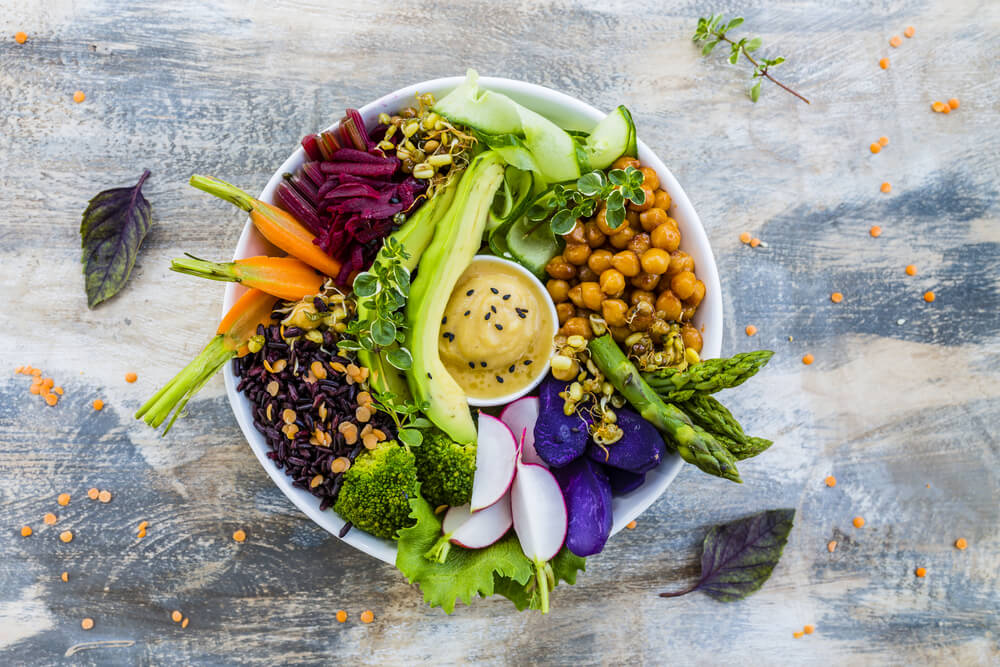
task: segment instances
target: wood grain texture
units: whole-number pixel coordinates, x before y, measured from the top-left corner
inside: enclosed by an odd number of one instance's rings
[[[0,290],[6,325],[0,336],[8,371],[24,362],[42,368],[67,390],[58,407],[48,408],[27,392],[28,379],[6,373],[0,383],[0,662],[7,664],[416,664],[664,664],[997,664],[1000,597],[1000,409],[1000,119],[998,67],[1000,4],[986,0],[707,3],[642,0],[595,2],[384,1],[156,2],[0,0]],[[398,572],[348,547],[310,523],[275,489],[246,446],[216,378],[164,440],[130,419],[140,402],[200,349],[218,316],[223,288],[167,272],[168,260],[186,251],[209,258],[229,256],[244,216],[185,185],[191,172],[208,173],[257,191],[304,134],[328,124],[344,110],[414,81],[463,73],[466,67],[554,87],[606,109],[623,102],[633,110],[641,135],[675,173],[703,218],[718,259],[726,311],[725,353],[767,346],[778,353],[766,372],[725,399],[750,432],[776,438],[773,450],[741,467],[745,485],[733,485],[687,468],[633,530],[616,536],[574,587],[559,587],[549,617],[517,613],[503,600],[481,601],[450,616],[426,608]],[[763,590],[739,604],[721,605],[699,594],[667,601],[654,594],[695,577],[698,545],[710,524],[783,505],[799,511],[784,558]],[[109,303],[88,312],[80,272],[78,224],[87,200],[101,189],[133,183],[144,167],[154,172],[144,189],[155,221],[127,288]],[[757,106],[744,97],[747,69],[701,56],[688,39],[698,16],[714,10],[741,13],[769,56],[785,55],[780,78],[812,99],[810,107],[767,84]],[[79,641],[134,640],[133,646],[64,653]],[[931,100],[960,97],[961,109],[947,116],[929,112]],[[114,492],[110,505],[85,498],[91,485]],[[746,229],[769,244],[753,251],[736,238]],[[895,50],[887,43],[908,24],[917,34]],[[882,134],[892,141],[878,156],[866,148]],[[174,608],[192,618],[186,630],[169,621]],[[817,634],[795,641],[791,632],[814,622]],[[378,617],[369,627],[356,620],[367,607]],[[151,522],[145,540],[134,538],[141,520]],[[236,527],[249,533],[244,545],[230,539]],[[742,328],[752,322],[761,333],[747,341]],[[332,617],[343,607],[352,619],[341,626]],[[41,523],[48,510],[60,516],[56,527]],[[54,503],[61,491],[74,496],[66,508]],[[76,538],[66,545],[56,535],[68,527]],[[964,553],[951,547],[957,536],[970,541]],[[30,34],[24,46],[11,39],[17,29]],[[97,621],[89,633],[79,629],[85,615]],[[98,396],[108,404],[101,413],[88,406]],[[869,521],[861,531],[850,526],[857,514]]]

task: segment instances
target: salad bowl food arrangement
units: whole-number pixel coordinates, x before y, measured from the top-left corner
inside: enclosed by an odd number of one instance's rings
[[[573,583],[584,562],[662,494],[685,461],[717,477],[740,482],[736,461],[759,454],[772,442],[748,436],[712,393],[743,383],[768,361],[770,352],[754,352],[719,360],[722,318],[719,281],[708,240],[695,211],[669,170],[640,140],[625,106],[606,115],[573,98],[525,82],[483,78],[470,71],[466,78],[438,79],[402,89],[348,114],[335,126],[305,138],[256,198],[211,177],[193,176],[190,183],[251,213],[232,262],[216,263],[190,257],[173,261],[176,271],[230,282],[218,332],[202,353],[136,414],[154,427],[175,420],[192,394],[223,367],[230,402],[252,449],[278,487],[314,521],[362,551],[396,565],[432,605],[453,611],[456,601],[501,594],[523,608],[548,611],[551,590],[562,581]]]

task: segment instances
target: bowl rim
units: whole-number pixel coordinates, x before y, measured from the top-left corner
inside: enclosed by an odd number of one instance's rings
[[[703,332],[703,358],[717,357],[721,351],[723,317],[720,281],[714,256],[705,230],[697,213],[680,184],[663,162],[642,140],[637,140],[640,162],[655,169],[663,187],[671,194],[671,214],[677,221],[682,233],[682,246],[695,260],[699,279],[706,284],[706,296],[695,317],[695,323]],[[270,450],[263,436],[255,429],[248,399],[236,391],[237,381],[230,363],[224,367],[224,378],[228,400],[242,432],[261,465],[275,484],[290,501],[313,521],[332,534],[337,535],[346,523],[332,510],[320,512],[318,499],[307,491],[293,486],[290,478],[266,456]],[[480,86],[504,93],[545,116],[553,117],[564,125],[582,127],[584,122],[594,124],[606,115],[586,102],[538,84],[498,77],[479,77]],[[613,536],[660,498],[684,464],[677,454],[669,452],[658,467],[648,473],[645,482],[631,493],[613,498]],[[460,84],[466,77],[455,76],[428,80],[397,89],[359,108],[366,123],[372,122],[380,112],[396,112],[403,100],[411,100],[416,92],[431,92],[438,96]],[[340,539],[361,551],[394,566],[397,549],[394,542],[375,537],[355,527]],[[304,161],[304,151],[300,144],[272,175],[257,198],[272,203],[275,189],[285,173],[296,170]],[[236,259],[267,251],[270,247],[256,231],[248,217],[232,257]],[[228,283],[224,293],[223,314],[246,289],[235,283]]]

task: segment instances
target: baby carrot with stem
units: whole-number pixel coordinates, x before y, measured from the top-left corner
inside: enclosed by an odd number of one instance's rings
[[[274,257],[258,256],[240,259],[232,262],[218,263],[200,259],[188,254],[187,257],[172,260],[171,269],[178,272],[219,281],[237,282],[249,287],[257,289],[285,300],[296,301],[306,296],[318,294],[322,287],[323,279],[312,267],[293,257]]]
[[[337,277],[341,267],[340,263],[328,255],[317,245],[313,243],[314,235],[290,214],[279,208],[256,199],[232,185],[209,176],[193,175],[189,181],[192,186],[225,200],[248,212],[252,223],[265,238],[274,245],[330,277]]]
[[[192,396],[233,357],[245,355],[248,351],[248,341],[256,333],[257,325],[269,323],[276,297],[256,289],[250,289],[232,306],[221,321],[216,334],[195,359],[191,362],[142,406],[135,414],[135,419],[142,419],[153,428],[158,428],[173,411],[173,416],[162,433],[166,435]]]

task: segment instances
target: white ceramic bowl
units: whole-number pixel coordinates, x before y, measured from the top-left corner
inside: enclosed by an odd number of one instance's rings
[[[544,365],[539,364],[533,380],[521,389],[502,397],[487,399],[477,399],[469,398],[468,403],[474,407],[493,407],[506,405],[528,394],[538,386],[550,369],[550,360],[546,359]],[[492,255],[476,255],[473,261],[481,263],[490,263],[504,266],[520,274],[527,280],[536,286],[542,293],[547,295],[547,290],[540,280],[526,268],[512,261]],[[547,298],[549,321],[553,323],[554,328],[558,329],[558,316],[554,303]]]
[[[694,208],[674,176],[642,140],[638,140],[638,156],[643,164],[653,167],[672,199],[670,214],[677,222],[682,236],[682,248],[695,259],[697,276],[706,284],[706,295],[695,317],[695,325],[702,329],[704,342],[702,357],[717,357],[721,350],[722,324],[722,301],[718,272],[707,236]],[[268,447],[264,437],[254,428],[250,402],[236,390],[237,382],[228,363],[224,373],[228,396],[238,422],[255,455],[278,487],[305,514],[332,534],[338,534],[345,522],[333,511],[320,512],[318,500],[307,491],[293,487],[290,478],[267,457]],[[535,84],[500,78],[480,77],[480,86],[506,94],[566,128],[588,130],[606,115],[586,103],[559,92]],[[647,473],[645,484],[634,491],[613,501],[613,535],[637,517],[664,492],[681,467],[683,461],[675,454],[669,454],[654,471]],[[416,92],[429,92],[439,99],[462,81],[464,77],[450,77],[427,81],[402,88],[360,108],[360,112],[367,125],[373,126],[380,112],[392,113],[412,103]],[[354,528],[343,539],[356,548],[390,564],[395,563],[396,547],[392,541],[380,539]],[[275,250],[257,232],[248,220],[235,250],[234,259],[261,254],[275,254]],[[275,188],[281,182],[282,174],[295,171],[305,160],[304,150],[299,146],[275,172],[259,196],[261,200],[273,203]],[[226,288],[223,313],[228,310],[245,288],[233,283]]]

